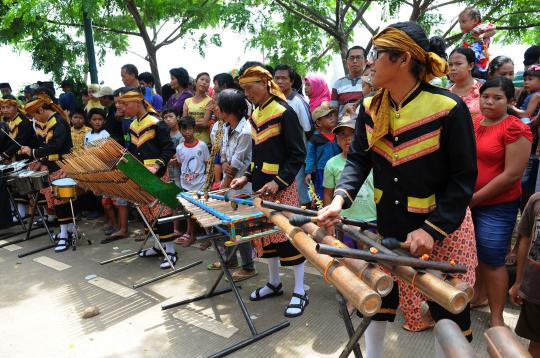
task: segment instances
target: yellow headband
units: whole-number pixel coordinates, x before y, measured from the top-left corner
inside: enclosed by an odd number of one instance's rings
[[[146,101],[144,97],[141,93],[134,91],[129,91],[119,96],[117,100],[119,102],[141,102],[148,112],[158,114],[158,113],[150,103]]]
[[[266,80],[268,83],[270,95],[271,94],[283,100],[286,101],[286,98],[277,84],[273,79],[272,75],[267,70],[262,67],[258,66],[254,66],[247,69],[239,79],[239,84],[244,84],[252,82],[256,82]]]
[[[24,112],[30,112],[35,111],[40,108],[44,105],[49,105],[52,109],[54,111],[64,118],[67,122],[68,117],[64,110],[58,105],[54,103],[48,95],[41,93],[36,96],[33,100],[24,105]]]
[[[412,58],[425,65],[426,69],[421,79],[423,82],[427,82],[436,77],[440,77],[444,75],[448,72],[448,66],[446,61],[433,52],[427,52],[421,47],[405,32],[395,28],[388,27],[375,36],[372,41],[375,46],[385,48],[391,48],[411,53]],[[387,89],[381,87],[372,99],[369,110],[374,124],[373,132],[368,144],[370,148],[381,138],[388,133],[390,125],[390,115],[391,109],[390,96]]]

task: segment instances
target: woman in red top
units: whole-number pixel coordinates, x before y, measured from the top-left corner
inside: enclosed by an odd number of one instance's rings
[[[473,304],[477,304],[487,297],[491,311],[490,326],[504,325],[503,312],[508,286],[508,277],[505,265],[505,260],[516,219],[521,197],[521,179],[530,153],[532,138],[530,128],[517,118],[507,113],[507,108],[514,96],[514,87],[511,81],[504,77],[494,77],[486,81],[480,88],[480,107],[482,115],[474,123],[477,146],[477,156],[478,176],[474,194],[470,204],[474,221],[479,263]]]

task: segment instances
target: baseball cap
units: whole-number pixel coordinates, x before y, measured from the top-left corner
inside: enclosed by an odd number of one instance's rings
[[[333,134],[337,132],[339,128],[346,127],[350,128],[354,130],[356,125],[356,121],[355,119],[351,119],[349,115],[344,115],[333,130]]]
[[[93,94],[93,97],[98,98],[100,98],[106,96],[113,96],[113,91],[111,87],[107,86],[102,86],[98,91]]]
[[[312,118],[314,121],[319,119],[327,115],[333,111],[334,111],[334,108],[329,107],[328,102],[324,102],[316,108],[312,113]]]

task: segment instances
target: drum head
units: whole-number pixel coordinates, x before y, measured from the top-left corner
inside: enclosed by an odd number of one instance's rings
[[[77,185],[75,181],[73,179],[69,178],[60,178],[62,179],[57,179],[51,182],[53,186],[64,187],[76,187]]]

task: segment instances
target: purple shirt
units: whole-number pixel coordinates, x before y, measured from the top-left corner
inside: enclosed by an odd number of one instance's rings
[[[167,102],[166,105],[167,108],[172,108],[176,110],[182,116],[184,103],[187,98],[193,97],[193,93],[189,90],[185,90],[180,94],[176,93],[171,96]]]

